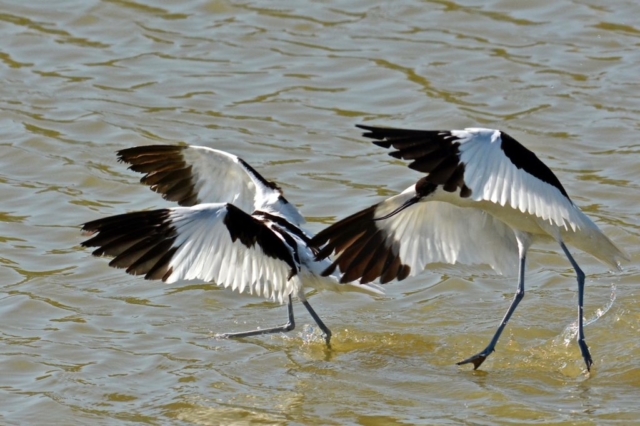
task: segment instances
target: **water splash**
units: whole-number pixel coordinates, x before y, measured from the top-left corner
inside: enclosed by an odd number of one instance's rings
[[[591,318],[584,318],[584,326],[587,326],[595,322],[609,311],[613,305],[615,301],[617,296],[616,292],[617,288],[615,284],[611,283],[611,291],[609,299],[605,306],[596,310]],[[569,325],[562,331],[561,338],[563,339],[565,346],[569,346],[570,343],[576,339],[578,331],[578,321],[576,320]]]
[[[313,326],[309,324],[305,324],[299,334],[305,345],[316,343],[320,341],[324,342],[324,337],[323,333],[320,329]]]

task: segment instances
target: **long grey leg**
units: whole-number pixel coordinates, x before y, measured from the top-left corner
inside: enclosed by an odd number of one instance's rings
[[[282,332],[287,332],[293,330],[295,327],[295,323],[293,309],[292,298],[289,294],[288,313],[288,321],[285,325],[266,329],[262,329],[244,332],[228,333],[218,334],[217,337],[226,338],[240,338]]]
[[[524,280],[526,256],[522,256],[520,259],[518,287],[513,300],[490,342],[486,348],[477,354],[456,364],[461,365],[469,363],[473,363],[475,371],[494,350],[500,336],[511,316],[520,302],[523,298],[525,293]]]
[[[578,288],[578,308],[579,313],[578,320],[578,334],[577,339],[580,350],[588,371],[593,363],[588,347],[585,341],[583,327],[584,307],[583,309],[584,289],[585,275],[576,262],[563,242],[561,240],[560,245],[577,274]]]
[[[330,330],[322,321],[318,315],[313,309],[307,300],[302,300],[303,305],[304,305],[319,327],[325,335],[325,340],[328,348],[330,348],[330,341],[332,334]]]

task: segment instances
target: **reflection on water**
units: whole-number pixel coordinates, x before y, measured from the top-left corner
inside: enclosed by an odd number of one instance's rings
[[[104,424],[137,422],[207,424],[424,424],[532,422],[584,424],[637,421],[639,303],[637,288],[638,204],[637,129],[640,116],[638,101],[638,11],[635,2],[598,5],[581,2],[412,2],[381,4],[366,2],[244,3],[202,0],[181,2],[71,1],[40,4],[4,1],[0,15],[1,136],[0,291],[0,424]],[[506,330],[494,355],[476,372],[454,364],[483,348],[513,296],[515,277],[496,276],[487,268],[435,266],[417,278],[386,286],[387,297],[321,292],[310,296],[314,307],[334,332],[332,352],[327,353],[311,318],[296,304],[297,329],[291,334],[232,341],[215,339],[216,333],[281,323],[286,313],[283,307],[200,283],[164,286],[115,271],[80,247],[79,223],[113,214],[168,205],[115,160],[115,150],[142,144],[187,142],[219,148],[239,155],[278,183],[307,216],[311,232],[407,187],[418,175],[359,136],[355,123],[443,129],[477,125],[503,128],[534,151],[556,171],[570,195],[634,259],[615,275],[588,255],[575,252],[587,275],[586,336],[594,358],[594,371],[586,376],[572,326],[576,308],[575,273],[553,245],[540,248],[531,255],[526,296]]]

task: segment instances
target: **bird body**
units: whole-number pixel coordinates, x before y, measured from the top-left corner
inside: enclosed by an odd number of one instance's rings
[[[284,198],[279,187],[266,179],[242,159],[226,152],[198,146],[160,146],[156,145],[131,148],[119,151],[118,156],[121,161],[131,164],[130,169],[146,174],[140,180],[168,200],[178,202],[181,207],[126,213],[85,223],[82,228],[85,233],[95,236],[81,244],[88,247],[99,247],[92,253],[97,256],[107,255],[114,257],[109,266],[126,269],[127,273],[171,283],[181,280],[203,280],[244,293],[260,295],[278,302],[291,304],[291,296],[299,298],[324,332],[328,345],[331,333],[307,302],[304,291],[309,288],[382,294],[382,290],[376,284],[340,283],[338,272],[324,276],[320,274],[332,264],[328,259],[315,260],[315,252],[309,245],[310,235],[301,228],[304,218],[297,209]],[[240,337],[294,329],[293,309],[289,305],[289,323],[284,327],[223,335],[227,337]]]
[[[579,344],[588,369],[592,363],[582,330],[582,316],[584,275],[566,247],[565,242],[618,269],[620,261],[629,259],[572,201],[556,176],[537,156],[507,134],[495,129],[469,128],[462,130],[414,130],[358,126],[367,131],[364,136],[373,139],[378,146],[397,149],[389,154],[393,157],[412,161],[408,167],[426,174],[403,192],[337,222],[319,233],[310,242],[321,249],[316,258],[321,259],[335,253],[334,261],[325,273],[334,273],[338,267],[343,273],[342,280],[366,283],[379,278],[382,283],[421,273],[427,264],[435,262],[479,264],[487,263],[500,273],[519,269],[518,289],[511,305],[489,345],[483,351],[461,363],[472,362],[476,369],[493,350],[504,327],[524,294],[524,275],[526,255],[531,244],[541,241],[557,241],[578,274],[579,312]]]
[[[447,222],[454,222],[449,219],[453,213],[461,216],[455,222],[458,224],[460,220],[473,221],[477,218],[484,222],[481,227],[499,227],[496,221],[487,224],[485,217],[468,211],[452,212],[450,206],[447,211],[433,212],[447,208],[442,204],[436,205],[431,203],[436,202],[444,203],[458,207],[478,210],[490,215],[501,223],[512,229],[530,234],[534,242],[547,242],[561,240],[592,255],[598,259],[614,268],[619,269],[620,262],[626,259],[626,255],[599,229],[595,223],[570,201],[570,205],[559,215],[560,223],[549,217],[545,218],[537,215],[533,212],[523,211],[508,204],[504,205],[483,199],[476,201],[470,197],[466,198],[460,197],[459,193],[446,192],[442,187],[437,187],[432,194],[420,197],[420,203],[428,203],[432,214],[444,217]],[[375,217],[381,217],[387,215],[418,195],[414,184],[401,193],[382,202],[377,208]],[[494,232],[502,233],[502,227]],[[491,263],[489,262],[471,262],[475,263]],[[518,261],[514,256],[513,262]]]

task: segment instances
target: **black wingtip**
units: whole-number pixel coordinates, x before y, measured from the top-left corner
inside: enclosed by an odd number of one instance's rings
[[[378,146],[385,148],[390,148],[392,144],[386,140],[386,136],[379,133],[380,128],[358,124],[355,124],[356,127],[366,131],[362,136],[369,139],[373,139],[372,143]]]
[[[356,124],[355,127],[365,130],[370,131],[374,129],[373,127],[365,125],[360,124]]]

